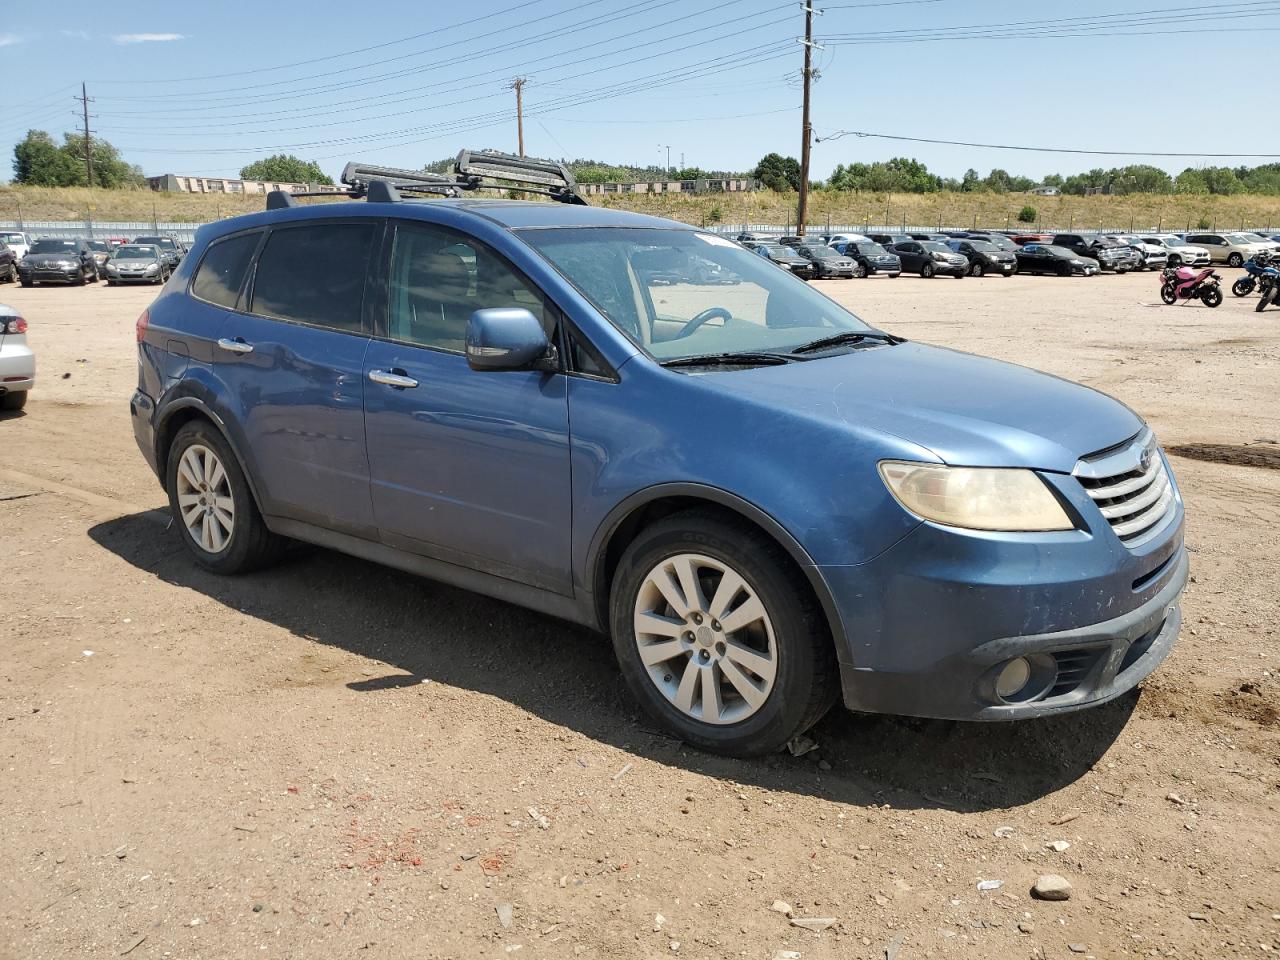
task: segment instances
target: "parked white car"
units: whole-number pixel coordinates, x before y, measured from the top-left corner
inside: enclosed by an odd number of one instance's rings
[[[1254,232],[1244,232],[1241,235],[1253,242],[1257,243],[1264,246],[1274,254],[1280,251],[1280,242],[1275,241],[1273,238]]]
[[[853,234],[839,233],[826,236],[823,241],[829,246],[834,246],[838,244],[857,243],[871,242],[868,237],[860,234]]]
[[[35,358],[26,341],[27,324],[17,310],[4,304],[0,304],[0,411],[15,411],[23,408],[35,377]]]
[[[1168,254],[1168,265],[1174,267],[1183,265],[1194,266],[1205,266],[1210,264],[1211,260],[1209,250],[1205,247],[1193,245],[1178,236],[1170,234],[1161,234],[1141,237],[1144,242],[1162,247]]]
[[[1271,251],[1267,245],[1251,241],[1242,233],[1214,234],[1199,233],[1186,235],[1186,239],[1189,243],[1204,247],[1209,250],[1211,262],[1226,264],[1233,267],[1240,267],[1244,262],[1262,250]]]
[[[6,244],[14,253],[17,260],[21,260],[29,251],[32,241],[29,235],[21,232],[0,231],[0,241]]]

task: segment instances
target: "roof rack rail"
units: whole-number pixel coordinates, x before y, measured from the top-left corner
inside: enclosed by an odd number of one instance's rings
[[[346,165],[340,179],[349,188],[343,192],[293,193],[274,191],[268,194],[267,209],[281,209],[296,206],[295,198],[311,196],[346,196],[371,202],[399,202],[403,193],[439,193],[457,197],[465,191],[492,190],[531,193],[547,196],[564,203],[586,205],[586,201],[578,194],[574,177],[564,165],[555,161],[523,157],[491,150],[473,151],[463,149],[455,159],[452,175],[350,162]]]

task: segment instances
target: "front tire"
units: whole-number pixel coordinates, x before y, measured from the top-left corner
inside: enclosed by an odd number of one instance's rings
[[[1251,277],[1243,277],[1233,283],[1231,289],[1232,294],[1237,297],[1243,297],[1252,293],[1256,285],[1255,280]]]
[[[1161,286],[1160,294],[1162,301],[1168,305],[1172,305],[1176,303],[1177,299],[1177,295],[1175,287],[1172,283],[1166,283]]]
[[[645,529],[624,552],[610,598],[613,644],[625,680],[647,714],[678,738],[713,753],[744,757],[773,753],[814,724],[836,699],[838,673],[830,635],[807,582],[778,544],[747,523],[696,510],[672,515]]]
[[[920,276],[927,279],[932,278],[935,274],[935,269],[932,263],[927,262],[920,268]]]
[[[1244,259],[1242,255],[1238,252],[1233,252],[1228,256],[1227,261],[1228,266],[1238,268],[1243,265]]]
[[[166,467],[166,484],[174,526],[189,551],[201,566],[221,574],[237,574],[258,568],[276,559],[284,542],[266,528],[244,475],[232,450],[220,432],[208,422],[197,420],[188,423],[179,429],[169,449]]]
[[[984,276],[985,272],[985,268],[983,264],[979,262],[974,262],[969,269],[969,275],[976,278],[980,278]]]

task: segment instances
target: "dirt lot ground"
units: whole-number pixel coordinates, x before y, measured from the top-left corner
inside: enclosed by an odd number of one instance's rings
[[[1159,306],[1155,277],[839,281],[826,288],[872,321],[907,336],[1032,365],[1113,392],[1150,420],[1166,444],[1199,445],[1174,461],[1185,494],[1193,568],[1182,638],[1170,660],[1135,694],[1081,715],[986,727],[832,714],[815,729],[819,753],[746,762],[710,758],[654,732],[638,718],[602,638],[537,615],[331,553],[312,551],[259,575],[223,580],[196,569],[164,522],[162,493],[133,445],[126,404],[134,382],[133,321],[152,295],[147,289],[0,289],[29,318],[41,379],[24,415],[0,420],[0,751],[0,958],[456,957],[937,958],[1252,957],[1280,951],[1280,654],[1276,651],[1280,548],[1280,446],[1280,315],[1229,297],[1221,308]],[[1065,904],[1032,900],[1028,889],[1042,872],[1068,876],[1076,892]],[[769,908],[776,899],[835,925],[813,934]]]

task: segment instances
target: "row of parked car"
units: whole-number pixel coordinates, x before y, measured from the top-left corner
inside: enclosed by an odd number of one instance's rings
[[[740,233],[736,241],[805,279],[853,278],[882,274],[895,279],[905,271],[923,276],[1010,276],[1017,272],[1065,276],[1161,269],[1167,266],[1198,266],[1217,263],[1238,267],[1256,253],[1280,251],[1280,238],[1250,233],[1212,234],[1124,234],[1090,235],[1071,233],[1037,234],[1008,231],[951,231],[934,233],[860,234],[841,233],[805,236]]]
[[[89,239],[42,238],[33,240],[23,232],[0,232],[0,282],[20,282],[25,287],[51,282],[80,285],[105,279],[109,285],[124,283],[164,283],[186,254],[186,247],[175,238],[161,235],[139,236],[130,241],[124,238]]]

